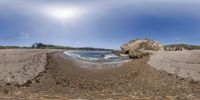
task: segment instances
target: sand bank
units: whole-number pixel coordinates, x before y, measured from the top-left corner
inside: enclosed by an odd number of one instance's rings
[[[0,50],[0,81],[1,81],[8,84],[13,83],[21,85],[27,82],[27,80],[33,79],[35,77],[41,72],[44,71],[46,63],[46,53],[53,52],[57,50],[42,50],[24,49],[10,49],[8,50]]]
[[[193,50],[191,51],[160,51],[155,53],[151,56],[149,61],[148,64],[149,64],[153,67],[159,70],[163,70],[167,72],[172,74],[176,74],[181,77],[186,78],[191,78],[195,80],[200,81],[200,50]]]

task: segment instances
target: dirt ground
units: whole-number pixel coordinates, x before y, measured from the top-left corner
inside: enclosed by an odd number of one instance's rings
[[[145,99],[149,100],[156,99],[161,100],[166,99],[170,100],[177,99],[179,100],[190,99],[192,100],[200,98],[200,82],[192,80],[191,78],[182,78],[177,75],[157,70],[147,64],[149,57],[139,59],[135,59],[121,66],[122,67],[103,69],[90,69],[82,68],[69,59],[66,59],[60,56],[64,53],[60,52],[54,53],[47,53],[47,63],[45,67],[45,70],[38,75],[34,79],[30,80],[25,84],[21,86],[12,84],[0,85],[0,95],[1,99],[14,99],[12,100],[21,99],[64,99],[75,99],[79,98],[84,99],[120,99],[124,99],[128,100],[133,99]]]

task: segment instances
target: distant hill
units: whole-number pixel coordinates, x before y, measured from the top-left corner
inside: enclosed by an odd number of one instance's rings
[[[76,50],[97,50],[110,51],[114,51],[111,49],[98,48],[88,47],[76,47],[62,46],[47,44],[40,43],[36,43],[32,45],[32,48],[39,49],[63,49]]]
[[[21,48],[19,46],[0,46],[0,49],[12,49]]]
[[[36,43],[35,42],[32,46],[32,48],[37,49],[74,49],[74,48],[66,46],[58,46],[50,44]]]
[[[195,50],[200,49],[200,45],[196,45],[182,44],[172,44],[168,45],[165,45],[164,48],[165,50],[170,49],[182,49],[191,50]]]
[[[115,51],[112,49],[99,48],[87,47],[76,47],[62,46],[55,45],[49,44],[38,43],[34,43],[33,45],[29,47],[25,47],[13,46],[0,46],[0,49],[59,49],[74,50],[95,50],[110,51]]]

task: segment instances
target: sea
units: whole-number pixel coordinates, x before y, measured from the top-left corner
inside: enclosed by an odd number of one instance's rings
[[[66,51],[63,53],[73,58],[78,59],[89,62],[116,62],[121,60],[120,57],[112,53],[112,51],[105,51],[89,50],[73,50],[69,51]]]

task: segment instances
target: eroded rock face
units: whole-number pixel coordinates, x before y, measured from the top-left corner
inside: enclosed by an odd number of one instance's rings
[[[147,39],[142,39],[144,40],[140,39],[136,39],[138,40],[133,40],[127,43],[122,45],[121,48],[124,53],[129,54],[130,57],[137,58],[144,56],[142,55],[147,55],[147,52],[144,51],[150,50],[154,50],[158,51],[159,50],[163,50],[163,46],[158,42],[153,40]]]
[[[140,58],[146,56],[147,56],[151,53],[147,52],[144,52],[136,50],[130,50],[128,56],[129,54],[129,58]]]

